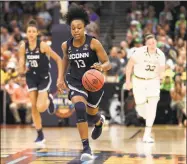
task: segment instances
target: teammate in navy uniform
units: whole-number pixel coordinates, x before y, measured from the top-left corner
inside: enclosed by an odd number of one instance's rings
[[[89,92],[85,90],[82,84],[82,77],[84,73],[88,70],[92,68],[102,71],[108,71],[111,67],[108,57],[103,47],[100,42],[92,37],[85,34],[85,26],[89,23],[89,19],[87,14],[85,10],[80,7],[76,6],[70,7],[66,17],[67,24],[69,24],[71,28],[71,33],[73,37],[68,40],[62,44],[63,58],[63,64],[62,75],[67,79],[63,81],[63,89],[69,89],[69,97],[74,105],[77,117],[77,127],[79,131],[83,146],[83,151],[80,159],[83,161],[89,160],[93,158],[91,150],[89,145],[88,134],[88,125],[87,121],[94,122],[95,126],[92,132],[92,138],[96,139],[100,136],[102,132],[102,128],[105,118],[98,111],[98,106],[100,102],[104,92],[101,90],[97,92]],[[68,72],[67,70],[69,64]]]
[[[26,31],[28,42],[23,42],[20,44],[19,55],[19,70],[20,74],[22,74],[26,73],[26,79],[28,87],[30,99],[32,104],[32,116],[35,127],[38,133],[38,135],[35,141],[37,143],[44,143],[45,141],[44,135],[42,129],[42,123],[41,119],[40,112],[44,112],[47,108],[50,114],[56,113],[55,112],[54,105],[52,101],[52,97],[50,97],[48,92],[50,88],[51,82],[51,76],[49,71],[50,65],[50,57],[51,57],[56,61],[58,68],[58,73],[57,86],[59,89],[62,88],[62,59],[44,42],[40,42],[37,37],[38,36],[38,32],[37,25],[35,21],[36,20],[32,20],[28,23]],[[28,65],[28,69],[26,72],[26,62]]]

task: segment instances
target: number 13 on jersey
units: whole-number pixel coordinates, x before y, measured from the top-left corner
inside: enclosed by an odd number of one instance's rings
[[[85,60],[74,60],[76,63],[78,68],[82,68],[86,67],[86,65],[84,61]]]

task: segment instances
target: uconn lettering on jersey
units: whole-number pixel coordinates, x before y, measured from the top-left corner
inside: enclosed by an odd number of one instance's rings
[[[89,56],[89,52],[84,52],[86,53],[80,53],[70,54],[69,57],[70,60],[73,59],[88,58]]]
[[[40,55],[27,55],[27,59],[40,59]]]

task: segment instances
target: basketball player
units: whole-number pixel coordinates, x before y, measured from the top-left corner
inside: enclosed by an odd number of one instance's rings
[[[133,91],[134,96],[136,104],[136,109],[139,115],[143,117],[146,121],[146,126],[143,138],[143,141],[146,142],[150,143],[154,142],[154,140],[151,136],[151,131],[155,118],[156,114],[157,104],[159,100],[160,90],[160,80],[161,76],[165,69],[165,56],[163,52],[159,49],[155,46],[157,46],[157,42],[153,34],[149,34],[145,35],[145,44],[147,45],[136,49],[134,53],[132,55],[128,63],[126,70],[126,87],[128,90],[131,89],[131,74],[133,73],[132,81]]]
[[[69,23],[71,30],[72,38],[62,44],[62,48],[64,56],[63,59],[63,69],[62,73],[64,77],[66,76],[67,85],[70,90],[69,94],[69,98],[74,105],[77,117],[77,127],[79,131],[83,146],[83,151],[80,159],[83,161],[89,160],[93,158],[89,144],[88,135],[88,125],[87,121],[94,122],[95,126],[92,132],[92,139],[97,139],[101,135],[102,131],[102,127],[105,120],[104,116],[98,112],[98,106],[104,93],[102,89],[97,92],[89,92],[85,90],[82,84],[82,77],[85,72],[90,69],[94,68],[100,71],[108,71],[111,67],[108,57],[103,47],[100,42],[92,37],[85,34],[85,27],[89,22],[89,18],[85,10],[78,6],[71,6],[66,16],[67,25]],[[66,88],[66,84],[63,80],[63,87]],[[69,68],[67,74],[66,73],[69,64]]]
[[[32,105],[32,116],[35,127],[38,133],[38,135],[35,141],[37,143],[44,143],[45,141],[44,135],[42,129],[42,123],[41,119],[40,112],[44,112],[47,108],[50,114],[54,114],[55,112],[54,105],[52,101],[52,97],[51,96],[50,97],[48,92],[50,88],[51,82],[51,76],[49,70],[50,64],[49,60],[51,56],[56,62],[58,67],[58,72],[57,87],[60,88],[62,87],[62,61],[60,57],[44,42],[40,42],[37,37],[38,35],[38,29],[35,20],[32,20],[28,23],[26,31],[28,42],[22,42],[20,46],[19,53],[19,70],[20,74],[24,74],[26,72],[26,79],[28,87],[29,95]],[[26,71],[26,61],[28,65],[28,70]]]

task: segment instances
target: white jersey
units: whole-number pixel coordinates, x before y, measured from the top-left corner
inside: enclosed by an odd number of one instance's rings
[[[147,46],[142,46],[144,47],[136,48],[135,50],[131,57],[132,57],[135,62],[134,69],[134,75],[141,78],[154,78],[159,77],[159,71],[161,66],[165,66],[165,56],[163,52],[158,48],[156,50],[156,54],[151,54],[151,56],[148,52],[148,50]]]

